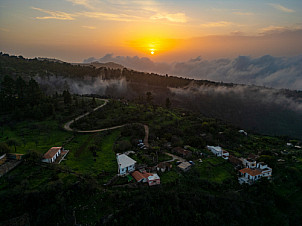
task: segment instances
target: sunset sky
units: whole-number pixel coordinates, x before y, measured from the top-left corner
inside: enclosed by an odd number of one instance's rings
[[[212,0],[156,0],[132,0],[126,1],[116,0],[0,0],[0,51],[11,54],[33,57],[38,56],[56,58],[70,62],[80,62],[89,57],[100,57],[108,53],[113,53],[114,55],[148,57],[154,61],[172,61],[183,60],[200,56],[206,59],[211,59],[223,57],[234,57],[241,55],[259,56],[269,54],[276,56],[291,56],[302,54],[302,0],[280,0],[276,1],[256,0],[226,0],[222,1]]]

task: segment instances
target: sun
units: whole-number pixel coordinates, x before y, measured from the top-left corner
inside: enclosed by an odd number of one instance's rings
[[[153,49],[150,49],[150,54],[153,55],[155,54],[155,49],[151,48]]]

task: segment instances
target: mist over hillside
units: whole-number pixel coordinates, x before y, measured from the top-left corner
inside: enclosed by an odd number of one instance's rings
[[[26,79],[33,78],[40,84],[46,94],[51,95],[57,92],[61,92],[68,89],[70,92],[78,94],[95,94],[117,98],[122,98],[139,101],[146,99],[146,92],[151,92],[153,97],[154,104],[164,106],[167,97],[172,101],[172,107],[178,107],[200,112],[206,116],[213,117],[226,121],[244,129],[248,129],[266,134],[275,135],[285,135],[295,137],[302,139],[302,91],[280,90],[256,86],[239,85],[228,83],[220,83],[204,80],[196,80],[170,76],[164,76],[151,73],[140,72],[127,69],[112,69],[104,67],[96,68],[70,64],[44,61],[39,61],[35,59],[25,59],[21,57],[11,57],[7,55],[1,55],[0,60],[1,69],[0,78],[1,81],[6,74],[16,78],[20,76]]]
[[[224,82],[242,84],[255,85],[296,90],[302,90],[302,55],[294,57],[274,57],[270,55],[254,58],[247,56],[239,56],[233,59],[227,58],[223,58],[215,60],[205,60],[200,57],[183,62],[163,63],[154,62],[148,58],[141,58],[136,56],[132,57],[126,56],[115,56],[112,54],[108,54],[98,59],[92,57],[84,60],[85,63],[90,63],[96,61],[104,63],[107,62],[114,62],[135,70],[180,76],[197,79],[204,79],[219,82]]]

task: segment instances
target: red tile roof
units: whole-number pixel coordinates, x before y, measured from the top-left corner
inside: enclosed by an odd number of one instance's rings
[[[146,172],[142,174],[144,178],[149,178],[147,177],[154,175],[150,173],[146,173]]]
[[[242,173],[242,174],[246,173],[252,176],[255,176],[263,174],[262,173],[262,172],[256,169],[245,168],[238,171]]]
[[[138,171],[134,171],[131,175],[133,176],[136,181],[140,181],[146,177],[142,176],[144,175],[142,174]]]
[[[62,147],[53,147],[49,149],[47,153],[45,153],[43,157],[46,159],[50,159],[54,157],[55,155]]]

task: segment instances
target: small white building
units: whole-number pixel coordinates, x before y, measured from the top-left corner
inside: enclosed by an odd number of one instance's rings
[[[125,175],[131,172],[135,171],[135,167],[136,161],[124,154],[118,154],[116,155],[118,166],[118,174],[121,175]]]
[[[246,131],[242,130],[240,130],[237,132],[244,134],[246,137],[248,135]]]
[[[248,159],[250,158],[246,159],[243,158],[242,161],[243,166],[247,168],[253,169],[257,167],[256,161],[253,159]]]
[[[51,163],[55,162],[55,161],[57,158],[61,153],[64,149],[63,147],[53,147],[51,148],[44,154],[42,162]]]
[[[269,179],[272,177],[272,168],[268,167],[268,165],[267,164],[263,162],[259,162],[258,164],[257,162],[257,168],[260,169],[261,173],[262,171],[262,177],[265,177]]]
[[[227,160],[229,156],[229,152],[228,152],[224,150],[219,146],[207,146],[208,151],[209,150],[215,155],[219,157],[221,157]]]
[[[147,177],[147,181],[149,186],[158,185],[160,184],[160,176],[159,178],[158,174],[155,173]]]

